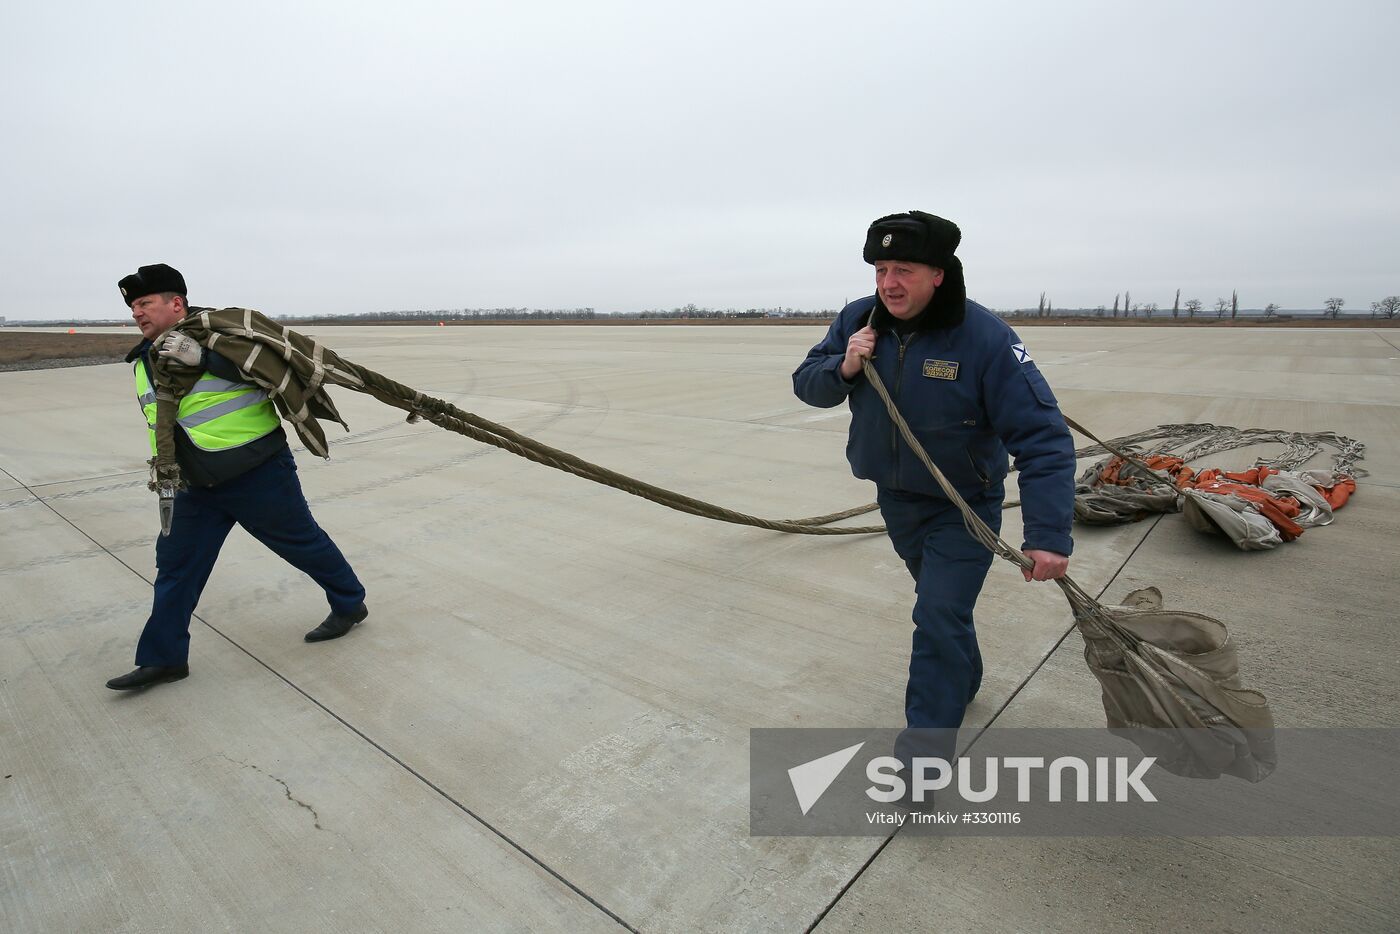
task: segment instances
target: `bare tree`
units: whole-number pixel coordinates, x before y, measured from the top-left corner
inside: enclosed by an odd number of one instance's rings
[[[1381,302],[1377,301],[1373,301],[1370,305],[1371,309],[1371,317],[1374,318],[1379,317],[1382,309]]]
[[[1238,299],[1237,290],[1232,291],[1231,308],[1231,319],[1233,320],[1237,317],[1238,307]]]
[[[1172,310],[1172,316],[1175,320],[1179,315],[1180,301],[1180,289],[1177,289]]]
[[[1115,296],[1112,312],[1112,317],[1116,319],[1119,315],[1119,302],[1120,296],[1116,293]]]
[[[1275,303],[1268,303],[1264,309],[1264,314],[1266,321],[1276,315],[1279,309],[1279,305]]]
[[[1188,314],[1188,318],[1194,318],[1200,311],[1202,307],[1201,300],[1192,298],[1185,303],[1185,307]]]
[[[1158,310],[1158,304],[1154,302],[1153,303],[1149,303],[1142,307],[1146,318],[1151,319]]]
[[[1338,318],[1341,309],[1345,304],[1344,298],[1336,297],[1329,297],[1324,303],[1326,310],[1324,316],[1334,319]]]
[[[1043,290],[1040,294],[1037,317],[1043,317],[1045,313],[1045,293]]]
[[[1229,308],[1230,304],[1229,300],[1222,298],[1218,298],[1216,304],[1217,317],[1223,319],[1226,310]]]
[[[1125,316],[1126,318],[1130,304],[1130,292],[1125,291],[1124,296],[1124,301],[1123,305]]]
[[[1382,315],[1388,319],[1394,319],[1400,312],[1400,296],[1388,296],[1379,302]]]

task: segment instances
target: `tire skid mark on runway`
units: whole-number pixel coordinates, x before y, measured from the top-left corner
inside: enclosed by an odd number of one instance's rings
[[[360,485],[341,489],[318,497],[318,502],[333,502],[381,490],[394,485],[414,480],[465,464],[500,449],[462,437],[462,441],[477,444],[476,448],[458,456],[388,476],[375,478]],[[606,416],[612,407],[606,402],[597,406],[580,404],[578,383],[575,378],[555,378],[564,390],[564,400],[547,404],[558,407],[530,423],[533,431],[538,432],[549,428],[568,417],[582,411]],[[597,432],[598,425],[594,424],[581,433],[580,438],[589,438]]]
[[[31,484],[19,487],[34,493],[21,499],[0,501],[0,511],[76,499],[98,494],[144,488],[149,486],[146,471],[125,471],[111,476],[133,476],[132,480],[43,495],[38,492],[42,486],[86,482],[81,480],[59,481],[48,484]],[[376,481],[371,484],[320,497],[318,501],[329,501],[356,495],[394,483],[413,479],[459,465],[495,450],[487,446],[439,464]],[[580,393],[575,380],[560,380],[565,389],[563,402],[545,403],[559,408],[542,418],[534,430],[547,429],[562,419],[579,411],[605,415],[612,409],[606,400],[600,405],[583,405],[578,402]],[[405,421],[397,420],[364,431],[328,440],[331,446],[412,439],[428,433],[416,431],[411,434],[379,438],[385,432],[405,425]],[[581,433],[580,438],[591,437],[598,430],[596,425]],[[459,400],[470,393],[459,391],[443,395],[446,399],[455,395]],[[291,446],[294,453],[308,453],[304,445],[296,444]]]
[[[143,477],[142,479],[56,493],[49,495],[41,495],[36,492],[31,496],[24,499],[0,502],[0,510],[46,504],[52,502],[74,499],[96,494],[147,487],[148,481]]]
[[[151,545],[152,539],[149,535],[138,539],[130,539],[113,543],[107,546],[95,545],[91,548],[41,555],[11,566],[0,567],[0,578],[11,575],[22,574],[37,569],[66,564],[76,561],[104,554],[112,550],[118,550]]]

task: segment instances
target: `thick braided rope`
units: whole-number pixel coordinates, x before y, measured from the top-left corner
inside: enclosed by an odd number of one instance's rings
[[[712,504],[629,477],[518,433],[504,426],[417,391],[343,359],[342,364],[361,385],[362,390],[386,404],[409,412],[445,429],[497,447],[537,463],[577,475],[689,514],[742,525],[796,534],[826,535],[876,534],[885,532],[884,526],[845,527],[836,528],[826,527],[826,523],[872,511],[878,507],[872,504],[822,516],[791,520],[771,520],[749,515]]]
[[[423,418],[443,428],[508,451],[529,460],[570,473],[691,515],[787,533],[814,535],[864,535],[885,533],[885,526],[827,527],[829,523],[875,511],[875,503],[821,516],[786,520],[764,519],[721,507],[641,481],[592,463],[404,385],[325,350],[320,342],[308,337],[310,348],[305,354],[293,347],[284,328],[253,311],[244,309],[239,324],[222,323],[220,330],[213,327],[213,312],[205,311],[195,317],[203,329],[195,335],[209,349],[232,336],[253,341],[252,352],[242,361],[248,369],[264,347],[289,363],[280,387],[254,377],[274,400],[281,396],[292,376],[294,359],[312,372],[301,397],[307,401],[325,385],[343,386],[372,396],[386,404],[410,413],[409,421]],[[161,411],[166,412],[164,443],[157,446],[165,457],[152,459],[152,489],[170,474],[179,483],[179,467],[175,460],[172,430],[177,399],[188,391],[198,372],[178,373],[157,366],[157,380],[171,385]],[[317,435],[302,428],[312,417],[305,402],[298,411],[282,410],[308,448],[320,456],[329,456]]]

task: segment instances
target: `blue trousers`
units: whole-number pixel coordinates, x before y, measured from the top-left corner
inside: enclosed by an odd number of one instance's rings
[[[914,627],[906,699],[906,724],[909,729],[957,731],[966,709],[982,684],[982,663],[972,613],[994,555],[966,531],[960,511],[949,501],[923,495],[880,489],[876,498],[896,552],[905,562],[916,583],[916,600],[913,612]],[[999,483],[968,503],[993,530],[1000,532],[1004,488]]]
[[[310,576],[325,591],[333,613],[350,613],[364,601],[365,590],[338,548],[312,517],[297,476],[295,461],[288,447],[259,466],[229,481],[211,487],[186,489],[177,494],[170,535],[157,538],[153,610],[138,641],[135,661],[138,666],[171,666],[188,662],[190,619],[229,531],[236,522],[285,561]]]

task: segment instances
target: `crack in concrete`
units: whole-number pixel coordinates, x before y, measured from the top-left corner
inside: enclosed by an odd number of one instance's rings
[[[314,807],[293,795],[287,782],[281,778],[268,772],[253,764],[234,759],[226,755],[220,754],[220,757],[230,762],[252,770],[278,783],[282,788],[287,800],[310,812],[312,816],[315,829],[320,830],[326,830],[319,822],[319,815]]]

